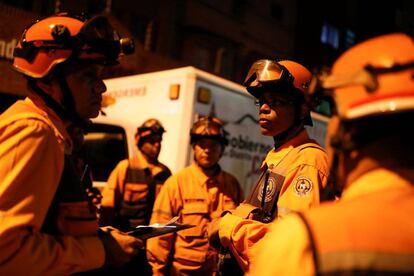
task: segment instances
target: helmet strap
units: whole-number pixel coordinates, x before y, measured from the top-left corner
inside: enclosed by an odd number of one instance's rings
[[[274,145],[275,149],[279,148],[281,146],[289,140],[296,136],[299,133],[304,129],[304,125],[302,121],[300,124],[294,124],[286,130],[283,132],[273,137],[274,139]]]
[[[70,93],[70,90],[67,84],[66,80],[63,81],[66,83],[63,87],[59,76],[59,84],[62,90],[63,96],[62,105],[51,96],[42,90],[36,82],[35,79],[28,77],[28,83],[31,89],[44,101],[46,105],[50,108],[63,120],[68,120],[84,129],[88,125],[88,121],[81,118],[76,113],[76,117],[70,114],[73,112],[69,112],[64,108],[68,105],[65,104],[65,94],[69,93],[72,102],[74,102],[72,97]],[[65,86],[67,88],[62,88]],[[63,91],[66,89],[68,91]],[[74,103],[73,108],[74,110]]]
[[[287,129],[283,132],[275,136],[274,137],[274,145],[275,149],[276,149],[295,136],[304,129],[305,123],[305,121],[307,117],[302,115],[302,111],[301,104],[295,107],[295,118],[293,124]]]
[[[31,89],[44,101],[46,105],[54,111],[62,120],[66,120],[67,118],[66,112],[60,104],[48,94],[41,89],[33,78],[28,78],[28,83]]]
[[[333,200],[337,197],[341,196],[342,191],[338,184],[336,179],[335,178],[336,172],[338,171],[339,167],[339,155],[338,151],[334,150],[333,156],[332,163],[330,167],[330,172],[328,177],[327,186],[321,190],[320,197],[321,197],[321,201],[326,201]]]
[[[71,121],[74,124],[82,128],[84,128],[88,125],[89,121],[84,119],[80,117],[76,111],[76,108],[74,99],[64,74],[58,74],[57,78],[62,92],[62,105],[64,110],[66,114],[67,119]]]

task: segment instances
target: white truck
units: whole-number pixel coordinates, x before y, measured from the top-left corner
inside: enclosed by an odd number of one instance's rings
[[[94,123],[85,139],[86,157],[91,167],[95,186],[102,187],[105,183],[111,171],[120,160],[134,155],[137,151],[134,137],[137,127],[148,118],[156,118],[161,122],[166,130],[164,135],[159,159],[170,168],[173,173],[192,163],[193,156],[189,133],[193,122],[201,115],[214,115],[224,121],[229,143],[220,161],[221,167],[235,176],[239,181],[246,195],[258,177],[258,172],[263,159],[268,151],[272,148],[273,139],[260,134],[257,118],[259,109],[254,105],[254,98],[246,92],[243,86],[197,69],[192,66],[170,70],[105,80],[107,91],[104,95],[107,102],[111,102],[108,106],[103,108],[104,114],[93,120]],[[322,117],[316,115],[315,126],[311,131],[312,135],[323,144],[327,120]]]

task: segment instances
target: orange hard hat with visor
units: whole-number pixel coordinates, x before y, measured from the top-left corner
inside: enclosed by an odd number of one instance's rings
[[[60,13],[35,22],[25,29],[14,51],[14,58],[13,67],[18,71],[32,78],[42,78],[49,74],[56,65],[64,62],[72,58],[85,61],[100,62],[104,64],[116,64],[120,56],[126,54],[130,54],[134,52],[134,44],[132,39],[128,38],[120,38],[118,34],[112,27],[108,19],[104,16],[99,15],[88,19],[82,16],[70,15],[66,13]]]
[[[412,37],[402,33],[384,35],[370,39],[355,46],[344,53],[334,64],[331,73],[324,72],[314,78],[311,91],[314,96],[330,97],[335,105],[336,114],[342,120],[352,120],[372,116],[379,116],[412,110],[414,109],[414,43]]]
[[[297,103],[304,103],[310,109],[313,107],[309,95],[308,90],[312,75],[308,69],[299,63],[289,60],[278,60],[262,59],[253,63],[249,70],[243,83],[249,93],[258,99],[268,86],[272,92],[275,89],[283,93],[287,99],[287,102],[294,105],[297,101],[290,101],[289,98],[295,99],[299,94],[302,100]],[[309,113],[304,119],[304,124],[313,126],[309,111]]]
[[[199,140],[205,138],[213,139],[219,141],[223,145],[228,145],[228,141],[226,137],[227,133],[224,129],[223,122],[219,118],[211,116],[201,116],[194,124],[190,131],[190,135],[191,139],[190,143],[193,144]]]

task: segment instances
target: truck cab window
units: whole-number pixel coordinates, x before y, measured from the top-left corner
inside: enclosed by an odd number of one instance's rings
[[[125,131],[122,127],[106,124],[93,123],[88,129],[85,137],[84,148],[85,158],[92,171],[93,180],[99,182],[106,182],[111,172],[121,160],[128,158],[128,151]]]

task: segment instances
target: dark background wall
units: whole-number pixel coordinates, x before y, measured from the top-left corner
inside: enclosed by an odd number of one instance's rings
[[[10,69],[11,60],[2,49],[2,40],[5,45],[17,40],[19,35],[27,24],[35,19],[53,14],[58,11],[81,12],[92,14],[104,13],[108,15],[115,26],[125,35],[131,35],[135,38],[137,47],[136,53],[130,58],[123,60],[120,66],[111,71],[111,77],[155,71],[191,65],[236,82],[241,83],[251,63],[258,58],[288,58],[300,61],[311,69],[330,64],[346,49],[358,42],[376,35],[397,31],[414,32],[414,1],[407,0],[381,1],[363,0],[339,0],[335,1],[321,0],[314,1],[300,0],[158,0],[145,1],[109,0],[0,0],[0,92],[12,94],[24,94],[25,87],[21,77]]]

